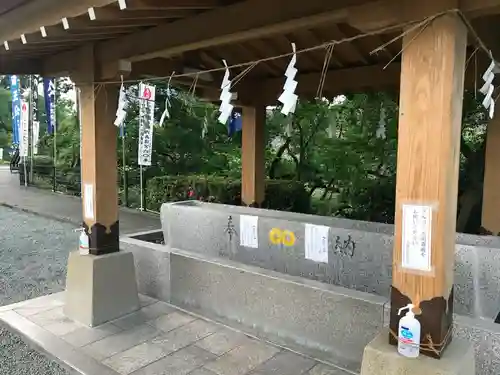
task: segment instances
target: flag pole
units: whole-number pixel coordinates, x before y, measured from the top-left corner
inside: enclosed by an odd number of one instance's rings
[[[57,112],[56,114],[57,108],[57,80],[55,77],[54,79],[54,121],[52,125],[53,129],[53,153],[54,173],[56,169],[57,155]],[[54,179],[55,177],[55,172],[54,174]]]
[[[24,143],[24,125],[22,125],[23,130],[22,134],[23,140],[22,138],[23,148],[23,159],[24,179],[24,184],[26,188],[28,185],[28,172],[26,164],[26,158],[24,149],[27,147],[29,151],[29,146]],[[21,115],[21,123],[24,123],[23,118]],[[24,94],[23,96],[22,103],[25,103],[24,98]],[[20,87],[22,87],[22,84],[20,84]],[[29,122],[28,124],[28,130],[29,128]],[[29,141],[29,135],[28,137],[28,143]]]
[[[29,75],[29,91],[28,108],[29,112],[28,113],[29,118],[28,123],[28,149],[30,164],[29,181],[33,183],[33,163],[34,157],[33,153],[34,149],[33,134],[33,119],[34,121],[33,114],[33,75]]]
[[[124,122],[121,126],[122,137],[122,157],[123,177],[122,175],[123,182],[123,186],[124,202],[126,207],[128,207],[128,184],[127,171],[126,150],[126,141],[125,126]]]

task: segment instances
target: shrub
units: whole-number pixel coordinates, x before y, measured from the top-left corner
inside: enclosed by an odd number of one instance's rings
[[[146,198],[148,209],[155,210],[159,210],[162,204],[166,202],[189,200],[197,200],[209,202],[236,205],[241,205],[241,180],[220,177],[204,176],[177,176],[173,177],[165,176],[153,178],[147,181]],[[306,213],[310,212],[310,198],[303,184],[294,181],[278,180],[266,180],[265,197],[262,207],[276,210]]]

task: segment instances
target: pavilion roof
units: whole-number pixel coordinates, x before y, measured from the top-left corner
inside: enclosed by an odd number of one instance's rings
[[[224,58],[230,65],[244,64],[231,70],[233,77],[247,68],[245,63],[290,53],[292,41],[299,50],[311,49],[298,55],[299,91],[305,94],[315,95],[325,63],[328,71],[325,91],[360,90],[369,87],[381,88],[398,84],[401,40],[396,38],[411,21],[420,21],[445,9],[440,0],[422,0],[418,2],[407,0],[333,0],[125,0],[127,7],[121,11],[118,0],[2,0],[0,7],[0,43],[7,41],[10,50],[0,49],[0,73],[30,73],[49,74],[68,73],[78,68],[78,54],[74,51],[87,43],[95,43],[96,58],[104,65],[121,60],[132,60],[132,76],[168,76],[173,72],[217,70],[198,76],[198,87],[218,87],[223,73],[220,69]],[[494,37],[500,13],[500,0],[462,0],[460,14],[470,20],[482,38]],[[241,83],[256,83],[270,92],[279,91],[283,83],[283,74],[290,57],[285,57],[261,61],[246,74]],[[325,62],[327,51],[324,42],[348,40],[333,46],[330,60]],[[177,78],[180,83],[191,84],[194,76]],[[95,14],[95,20],[91,20],[87,10],[92,7]],[[63,29],[62,17],[68,19],[69,29]],[[43,37],[40,29],[43,25],[48,36]],[[21,34],[26,38],[26,45],[21,42]]]

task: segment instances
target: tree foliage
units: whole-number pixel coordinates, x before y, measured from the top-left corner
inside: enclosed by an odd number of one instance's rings
[[[300,99],[294,116],[284,117],[278,108],[268,108],[266,126],[266,177],[271,180],[291,180],[303,185],[312,199],[314,210],[317,214],[391,223],[394,219],[398,118],[397,93],[381,92],[348,95],[336,98],[308,101]],[[241,133],[230,137],[226,127],[217,122],[217,107],[176,88],[171,99],[170,117],[163,126],[154,127],[153,166],[146,169],[147,177],[189,175],[224,177],[232,180],[241,178]],[[465,92],[461,145],[459,207],[457,227],[460,231],[476,232],[479,228],[484,166],[485,139],[487,118],[480,104],[472,93]],[[57,168],[74,168],[79,166],[79,127],[74,103],[65,95],[60,95],[57,105],[58,126],[57,137]],[[127,114],[125,139],[119,142],[117,150],[120,172],[137,170],[138,118],[137,86],[127,88],[129,104]],[[10,116],[8,83],[4,79],[0,92],[0,147],[10,141]],[[166,87],[160,83],[157,87],[156,114],[158,120],[164,109]],[[54,137],[45,134],[41,140],[41,154],[52,155]],[[384,137],[379,137],[381,112],[384,113]],[[67,82],[59,82],[60,89],[68,91],[70,87]],[[129,184],[138,184],[138,179],[131,178]],[[38,107],[43,109],[43,97]],[[46,121],[43,112],[40,121]]]

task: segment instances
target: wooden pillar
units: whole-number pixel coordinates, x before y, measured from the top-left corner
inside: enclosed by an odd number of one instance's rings
[[[414,309],[422,326],[421,341],[421,353],[438,359],[451,339],[453,304],[453,277],[461,123],[467,34],[466,27],[457,15],[449,14],[438,18],[424,29],[413,32],[404,37],[401,74],[397,172],[395,229],[393,260],[393,281],[391,290],[390,343],[397,344],[394,335],[398,335],[399,309],[411,302],[420,308]]]
[[[482,219],[481,224],[483,228],[495,235],[500,234],[500,117],[497,115],[489,122],[487,130],[485,164],[483,190]]]
[[[264,201],[265,195],[265,141],[264,132],[266,116],[266,109],[265,105],[256,105],[254,106],[247,106],[243,107],[242,118],[243,123],[242,126],[242,201],[245,205],[255,207],[260,207]]]
[[[86,48],[82,54],[82,58],[86,62],[78,76],[81,81],[79,85],[81,92],[82,144],[82,186],[83,226],[89,237],[89,246],[91,255],[100,255],[119,252],[118,190],[117,185],[118,178],[117,163],[117,127],[113,124],[115,117],[119,88],[115,85],[96,86],[90,83],[94,81],[96,67],[93,58],[93,48]]]

